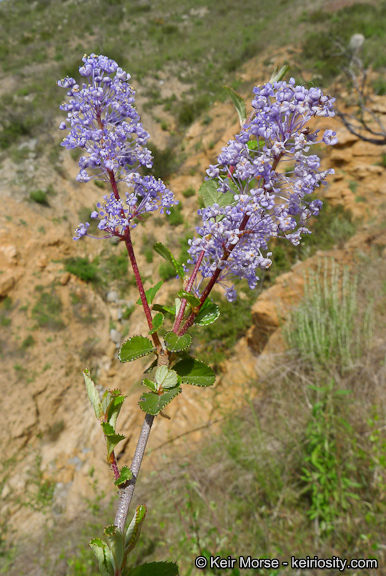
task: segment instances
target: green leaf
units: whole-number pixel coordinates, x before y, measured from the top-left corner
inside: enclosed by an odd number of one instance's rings
[[[144,374],[150,373],[153,369],[153,368],[157,366],[157,357],[148,367],[144,372]]]
[[[150,340],[142,336],[135,336],[130,338],[124,343],[120,349],[118,357],[121,362],[130,362],[140,357],[145,356],[155,351],[155,348]]]
[[[97,559],[99,566],[100,571],[102,576],[114,576],[115,571],[114,560],[111,552],[107,544],[97,537],[96,539],[91,540],[89,544],[93,551]]]
[[[175,311],[176,309],[175,313],[177,317],[178,314],[181,306],[182,300],[179,298],[175,298]]]
[[[247,119],[246,104],[244,99],[232,88],[228,86],[224,86],[224,88],[231,99],[236,109],[239,119],[241,127],[243,126]]]
[[[154,382],[145,378],[142,380],[142,384],[148,387],[152,392],[156,392],[158,391],[157,386]]]
[[[162,243],[159,242],[154,245],[154,250],[161,256],[172,264],[175,269],[178,276],[182,279],[184,278],[184,270],[181,264],[179,264],[170,251],[167,247],[162,244]]]
[[[115,430],[116,421],[120,412],[123,403],[126,398],[118,391],[112,391],[119,393],[113,395],[112,399],[108,407],[106,417],[107,415],[107,420],[113,427]]]
[[[256,150],[258,151],[262,149],[265,145],[265,140],[261,139],[259,141],[255,140],[252,140],[248,141],[247,145],[250,150]]]
[[[155,379],[158,385],[158,391],[162,386],[162,389],[167,389],[174,388],[179,382],[178,376],[175,371],[170,369],[166,366],[161,366],[156,369],[155,375]]]
[[[159,281],[156,285],[150,288],[145,291],[146,297],[148,304],[152,304],[153,301],[155,296],[161,287],[163,283],[163,281]],[[135,304],[137,304],[142,305],[142,301],[140,297]]]
[[[235,201],[233,192],[229,191],[223,193],[218,190],[219,185],[216,180],[207,180],[209,181],[204,181],[199,190],[204,202],[205,207],[212,206],[216,203],[221,207],[232,205]]]
[[[107,421],[109,420],[108,416],[112,417],[115,410],[116,409],[118,413],[115,415],[117,416],[119,412],[121,405],[125,397],[122,395],[120,390],[106,390],[103,395],[101,404],[102,408],[102,420]],[[115,423],[116,417],[111,423],[115,428]]]
[[[104,533],[106,535],[109,545],[109,547],[114,559],[116,569],[121,567],[124,559],[124,554],[125,550],[124,543],[125,540],[124,535],[115,525],[111,525],[105,528]]]
[[[147,508],[143,505],[139,505],[136,509],[133,518],[128,527],[126,532],[125,539],[125,549],[126,555],[133,550],[137,542],[139,537],[142,524],[146,516]]]
[[[129,576],[179,576],[179,569],[177,564],[169,562],[153,562],[151,563],[147,563],[136,567],[129,572]]]
[[[192,339],[190,335],[186,334],[182,336],[179,336],[173,332],[168,332],[164,337],[165,342],[167,350],[174,352],[185,350],[190,346]]]
[[[289,71],[290,67],[289,65],[285,65],[279,70],[278,66],[276,66],[272,74],[270,79],[270,83],[278,82],[282,80],[287,72]]]
[[[152,320],[153,325],[153,329],[148,332],[148,334],[152,334],[158,330],[162,325],[164,321],[164,317],[162,313],[160,312],[158,312],[154,317]]]
[[[130,480],[133,476],[133,474],[131,470],[126,466],[124,466],[121,470],[119,478],[115,480],[114,484],[118,486]]]
[[[152,309],[156,311],[159,311],[163,313],[169,313],[173,315],[175,315],[176,314],[175,307],[173,308],[169,308],[165,306],[158,304],[154,304]]]
[[[201,303],[200,299],[188,292],[183,290],[178,291],[178,295],[181,299],[185,298],[189,304],[193,307],[198,307]]]
[[[139,401],[139,405],[142,410],[147,413],[151,415],[155,416],[161,412],[173,399],[176,396],[181,392],[181,387],[179,386],[171,389],[161,395],[156,394],[152,393],[144,393]]]
[[[199,326],[205,326],[211,324],[217,320],[220,315],[220,310],[217,304],[207,299],[205,303],[195,318],[194,323]]]
[[[215,381],[215,373],[210,367],[203,362],[196,359],[190,356],[186,355],[183,359],[176,363],[173,368],[182,379],[182,382],[202,387],[206,387],[212,385]]]
[[[114,429],[112,425],[104,421],[101,425],[106,438],[107,450],[107,460],[109,461],[111,455],[116,445],[122,440],[126,438],[125,436],[120,434],[116,434]]]
[[[90,376],[90,373],[86,368],[83,373],[87,391],[88,396],[92,405],[97,419],[100,420],[103,414],[101,401],[99,393],[95,385]]]

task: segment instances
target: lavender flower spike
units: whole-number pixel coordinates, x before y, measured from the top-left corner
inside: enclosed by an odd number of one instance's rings
[[[90,169],[94,176],[108,180],[108,172],[113,171],[117,181],[124,179],[131,171],[140,165],[152,167],[152,158],[149,150],[145,146],[150,135],[142,128],[139,115],[133,105],[135,93],[128,82],[131,76],[119,68],[116,62],[105,57],[92,54],[83,58],[84,66],[80,67],[79,72],[88,82],[80,87],[73,78],[66,78],[58,82],[59,86],[68,89],[69,102],[61,105],[60,109],[68,113],[67,124],[62,122],[60,126],[62,130],[70,126],[68,134],[61,144],[68,149],[81,148],[87,153],[79,160],[80,170],[77,179],[83,182],[90,180]]]
[[[330,146],[337,142],[336,133],[326,129],[322,138],[318,139],[318,130],[312,133],[306,124],[315,116],[334,116],[333,105],[335,99],[325,96],[320,89],[295,86],[295,81],[292,77],[289,82],[268,83],[254,88],[253,113],[250,121],[245,124],[239,134],[224,147],[218,158],[218,164],[210,166],[207,172],[209,179],[216,183],[218,192],[232,193],[234,200],[222,208],[217,204],[201,209],[202,223],[196,230],[200,236],[190,241],[191,263],[196,263],[202,252],[204,253],[199,269],[203,278],[216,277],[216,281],[221,282],[235,276],[246,279],[253,290],[259,279],[255,272],[258,268],[267,269],[271,264],[268,242],[271,237],[282,237],[296,245],[301,241],[301,235],[311,233],[304,225],[308,218],[319,213],[322,203],[319,199],[311,201],[306,198],[316,190],[334,170],[319,171],[320,163],[318,156],[308,154],[311,145],[322,142]],[[234,287],[226,290],[229,301],[236,299]]]
[[[79,161],[80,170],[77,176],[77,181],[86,182],[94,177],[109,182],[113,187],[113,193],[109,196],[104,196],[104,202],[97,205],[98,211],[92,212],[92,217],[99,220],[98,228],[108,234],[103,237],[116,236],[123,237],[128,227],[135,227],[134,219],[145,213],[160,209],[161,213],[169,213],[169,207],[178,203],[162,181],[149,176],[143,177],[137,172],[140,166],[152,167],[152,156],[146,145],[149,135],[142,127],[139,115],[134,107],[134,91],[128,82],[130,75],[123,71],[116,62],[105,57],[93,54],[83,57],[84,64],[79,70],[80,74],[89,81],[80,87],[73,78],[66,78],[58,82],[59,86],[68,89],[69,102],[61,105],[60,109],[68,112],[67,123],[63,122],[59,125],[60,130],[70,129],[68,134],[61,144],[68,149],[80,148],[84,150],[84,154]],[[75,233],[75,240],[87,235],[89,224],[80,224]],[[118,182],[125,182],[131,191],[125,194],[125,201],[120,197],[117,186]]]

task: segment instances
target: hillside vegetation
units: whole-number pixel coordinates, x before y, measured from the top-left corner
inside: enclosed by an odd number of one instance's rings
[[[153,174],[166,180],[181,202],[167,218],[156,215],[136,228],[135,246],[146,287],[163,279],[162,298],[170,302],[175,284],[174,271],[153,252],[152,245],[161,240],[170,245],[180,262],[186,262],[186,250],[197,223],[198,189],[206,170],[237,126],[237,119],[225,97],[224,84],[247,96],[252,86],[270,77],[274,65],[288,63],[297,81],[335,91],[340,107],[357,105],[343,77],[334,39],[347,43],[353,33],[365,34],[363,62],[371,68],[368,81],[383,119],[386,115],[385,50],[386,2],[358,2],[286,0],[215,0],[3,0],[0,4],[0,192],[4,209],[0,217],[0,354],[4,408],[0,439],[4,453],[0,468],[0,573],[12,576],[97,576],[98,572],[88,541],[112,522],[116,501],[110,472],[103,460],[103,442],[88,405],[80,372],[87,364],[101,389],[122,387],[129,407],[119,423],[129,439],[119,456],[128,465],[142,418],[137,403],[143,366],[119,365],[116,342],[143,330],[134,279],[122,246],[88,239],[72,243],[73,229],[86,220],[107,188],[101,182],[80,185],[75,179],[79,153],[60,148],[61,92],[55,81],[67,75],[77,78],[83,53],[104,53],[130,72],[144,126],[152,134]],[[273,557],[378,558],[379,569],[362,574],[384,575],[386,469],[385,334],[386,297],[385,254],[385,148],[363,145],[344,130],[342,142],[330,155],[319,149],[324,167],[334,166],[336,174],[322,196],[325,205],[319,217],[311,219],[312,234],[297,247],[278,242],[273,247],[273,265],[254,292],[238,281],[239,306],[228,303],[219,289],[214,295],[223,315],[204,335],[195,330],[193,349],[216,370],[219,386],[198,402],[193,392],[183,393],[171,420],[156,424],[134,502],[146,504],[149,511],[133,561],[176,560],[183,576],[206,574],[241,576],[238,570],[198,570],[193,566],[196,555]],[[285,311],[277,320],[269,307],[277,295]],[[277,571],[253,570],[247,573],[274,576],[295,573],[283,568]],[[338,118],[332,128],[340,130]]]

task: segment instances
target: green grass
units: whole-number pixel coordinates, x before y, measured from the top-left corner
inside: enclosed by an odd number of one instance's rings
[[[65,263],[65,269],[72,274],[78,277],[82,280],[86,282],[90,282],[96,280],[98,271],[97,262],[90,262],[88,258],[84,257],[74,257],[66,260]]]
[[[170,215],[166,216],[168,221],[171,226],[178,226],[184,223],[184,218],[182,212],[182,204],[180,203],[176,206],[172,206],[170,209]]]
[[[29,334],[23,341],[21,345],[21,349],[24,351],[29,348],[33,346],[35,343],[35,341],[31,334],[30,336]]]
[[[10,326],[12,322],[11,318],[9,318],[9,313],[12,309],[13,306],[11,298],[7,295],[0,304],[0,326],[5,327],[3,328]]]
[[[92,236],[99,237],[97,236],[101,234],[97,227],[99,223],[99,219],[91,219],[91,214],[95,209],[95,207],[90,208],[84,207],[78,211],[78,217],[80,223],[85,223],[87,222],[91,225],[88,229],[88,233]]]
[[[48,198],[47,196],[47,192],[42,190],[35,190],[37,191],[32,191],[30,194],[30,199],[34,202],[45,206],[49,206]]]
[[[385,95],[386,93],[386,80],[381,76],[375,80],[372,84],[373,89],[376,95]]]
[[[101,265],[106,271],[109,281],[114,281],[119,280],[124,278],[128,278],[129,274],[128,269],[129,265],[127,252],[122,250],[118,254],[116,250],[106,258]]]
[[[158,178],[160,178],[163,180],[167,180],[172,174],[176,170],[177,166],[176,153],[173,147],[168,147],[162,150],[150,142],[148,147],[151,151],[153,158],[153,165],[151,169],[145,169],[143,170],[145,174],[152,174]]]
[[[140,250],[141,252],[145,257],[146,262],[148,263],[152,263],[154,258],[154,252],[153,247],[156,242],[154,235],[150,233],[151,234],[144,234],[142,238],[142,245]]]
[[[6,327],[10,326],[11,322],[11,319],[3,315],[0,315],[0,325],[4,327]]]
[[[31,508],[36,511],[45,512],[51,507],[53,499],[55,487],[55,482],[49,479],[45,479],[41,467],[42,460],[40,456],[37,456],[35,462],[35,466],[32,470],[30,475],[28,489],[22,502],[22,505]]]
[[[167,281],[168,280],[176,277],[176,272],[172,264],[168,262],[162,262],[159,267],[158,271],[160,276],[163,281]]]
[[[359,322],[359,312],[357,306],[357,278],[350,276],[348,269],[340,270],[338,266],[332,261],[325,260],[319,267],[317,271],[309,273],[305,284],[305,298],[301,306],[293,312],[286,332],[289,343],[293,348],[298,349],[302,356],[312,362],[322,366],[339,365],[343,371],[349,369],[357,359],[371,344],[371,307],[367,310],[361,322]]]
[[[143,78],[156,77],[162,71],[168,71],[173,62],[173,75],[188,87],[183,97],[174,95],[163,98],[159,90],[152,89],[146,96],[145,104],[151,111],[157,104],[162,105],[173,113],[179,122],[181,130],[211,107],[212,103],[223,96],[223,84],[232,84],[235,74],[248,59],[258,54],[267,41],[285,43],[290,37],[289,30],[283,30],[281,35],[272,34],[285,18],[288,29],[295,23],[292,7],[280,0],[264,0],[257,6],[255,0],[245,0],[242,11],[234,2],[226,0],[220,5],[214,0],[193,6],[194,10],[208,8],[205,15],[190,13],[192,6],[189,0],[158,0],[145,7],[129,1],[87,0],[64,7],[54,2],[40,2],[36,5],[26,0],[16,0],[12,3],[3,1],[0,6],[0,17],[3,27],[0,43],[0,59],[3,73],[17,78],[17,88],[4,93],[0,99],[0,150],[7,150],[21,139],[39,136],[52,129],[65,91],[57,87],[56,80],[68,75],[77,78],[82,55],[88,53],[107,54],[131,73],[135,89]],[[29,33],[20,33],[24,21],[29,22]],[[26,60],[33,68],[33,75],[25,66]],[[293,0],[298,6],[301,0]]]
[[[32,317],[37,323],[40,328],[46,328],[54,330],[60,330],[65,327],[61,317],[62,305],[60,298],[53,288],[50,292],[42,291],[35,305],[32,310]]]
[[[311,12],[302,19],[308,20],[309,31],[303,43],[302,50],[303,64],[306,69],[311,70],[320,77],[318,81],[326,85],[341,72],[341,65],[346,64],[339,55],[339,51],[334,43],[334,38],[338,38],[347,46],[352,34],[361,33],[366,37],[363,57],[365,66],[371,65],[375,69],[384,67],[386,63],[382,48],[386,35],[383,23],[386,13],[386,3],[382,1],[376,4],[357,3],[337,11],[328,13],[324,11]]]
[[[187,189],[183,190],[182,195],[186,198],[188,198],[194,196],[195,194],[196,193],[194,188],[192,187],[188,187]]]

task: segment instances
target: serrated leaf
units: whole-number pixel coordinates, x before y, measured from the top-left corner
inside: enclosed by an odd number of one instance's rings
[[[118,395],[114,395],[108,407],[107,412],[107,420],[113,427],[115,430],[116,421],[120,412],[123,403],[126,397],[120,394]]]
[[[130,480],[133,476],[133,474],[131,470],[126,466],[124,466],[121,470],[119,478],[115,480],[114,484],[118,486]]]
[[[104,421],[101,425],[106,439],[107,449],[107,460],[109,461],[111,455],[115,447],[120,441],[125,439],[126,437],[120,434],[116,434],[114,429],[112,425]]]
[[[193,307],[198,307],[201,303],[201,301],[197,297],[187,291],[181,290],[178,292],[178,296],[182,299],[182,298],[185,298],[189,304]]]
[[[121,362],[130,362],[136,359],[147,355],[155,351],[155,348],[150,340],[145,337],[141,336],[135,336],[130,338],[121,346],[118,357]]]
[[[167,389],[174,388],[178,384],[179,378],[176,372],[166,366],[161,366],[156,369],[155,375],[155,379],[158,385],[159,390],[161,386],[163,389]]]
[[[178,386],[160,395],[153,393],[144,393],[139,401],[139,405],[142,410],[147,413],[151,415],[155,416],[161,412],[173,399],[176,396],[181,392],[181,388],[182,387]]]
[[[168,351],[175,352],[186,350],[190,346],[192,339],[190,335],[186,334],[179,336],[173,332],[169,332],[163,337]]]
[[[88,396],[92,405],[97,419],[100,420],[103,414],[101,401],[99,393],[95,385],[90,376],[90,373],[86,368],[83,373],[87,391]]]
[[[114,576],[115,569],[113,556],[107,544],[100,539],[96,538],[91,540],[89,544],[93,551],[97,559],[100,571],[102,576]]]
[[[243,126],[247,119],[246,104],[244,99],[232,88],[228,86],[224,86],[224,88],[231,99],[236,109],[239,119],[241,127]]]
[[[146,386],[148,388],[153,392],[157,392],[158,390],[157,385],[152,381],[148,379],[144,378],[142,381],[142,384]]]
[[[104,532],[107,538],[110,550],[114,559],[116,569],[121,567],[123,562],[125,549],[124,545],[125,539],[124,535],[115,525],[111,525],[105,528]]]
[[[148,332],[148,334],[152,334],[158,330],[162,325],[164,321],[164,317],[162,313],[160,312],[158,312],[154,317],[152,320],[153,325],[153,329]]]
[[[147,508],[143,505],[139,505],[136,509],[133,518],[130,523],[126,531],[125,538],[125,551],[127,555],[132,549],[133,550],[138,540],[140,533],[141,527],[146,516]]]
[[[217,320],[220,315],[220,310],[217,304],[211,301],[207,300],[195,318],[194,323],[199,326],[205,326],[211,324]],[[208,301],[208,303],[205,307],[205,305]]]
[[[101,425],[105,436],[111,436],[115,434],[115,430],[113,426],[109,423],[106,422],[102,422]]]
[[[180,298],[175,298],[175,312],[176,316],[178,315],[181,305],[182,302]]]
[[[151,305],[157,293],[161,287],[163,283],[163,281],[159,281],[156,285],[150,288],[145,291],[147,302]],[[137,304],[142,305],[142,301],[140,297],[135,304]]]
[[[219,185],[216,180],[209,180],[204,182],[200,187],[199,192],[203,199],[205,207],[213,206],[216,202],[220,207],[224,207],[233,204],[235,201],[233,192],[229,191],[224,193],[218,190]]]
[[[290,67],[289,65],[283,65],[281,69],[279,70],[278,66],[276,66],[272,74],[270,79],[270,83],[274,84],[273,83],[281,81],[284,77],[287,72],[289,71]]]
[[[181,264],[179,264],[177,260],[174,257],[168,248],[161,243],[159,242],[154,245],[154,250],[161,256],[172,264],[175,269],[177,274],[180,278],[181,279],[183,279],[184,275],[184,270]]]
[[[102,415],[103,421],[106,421],[110,406],[111,406],[114,401],[115,398],[119,398],[120,397],[124,399],[124,397],[121,392],[120,390],[106,390],[104,394],[103,395],[101,405],[102,403]]]
[[[202,387],[206,387],[212,385],[215,381],[215,372],[207,364],[190,356],[186,355],[183,359],[176,363],[173,368],[181,378],[183,383],[191,384]]]
[[[177,564],[170,562],[153,562],[151,563],[147,563],[136,567],[129,572],[129,576],[179,576],[179,569]]]

